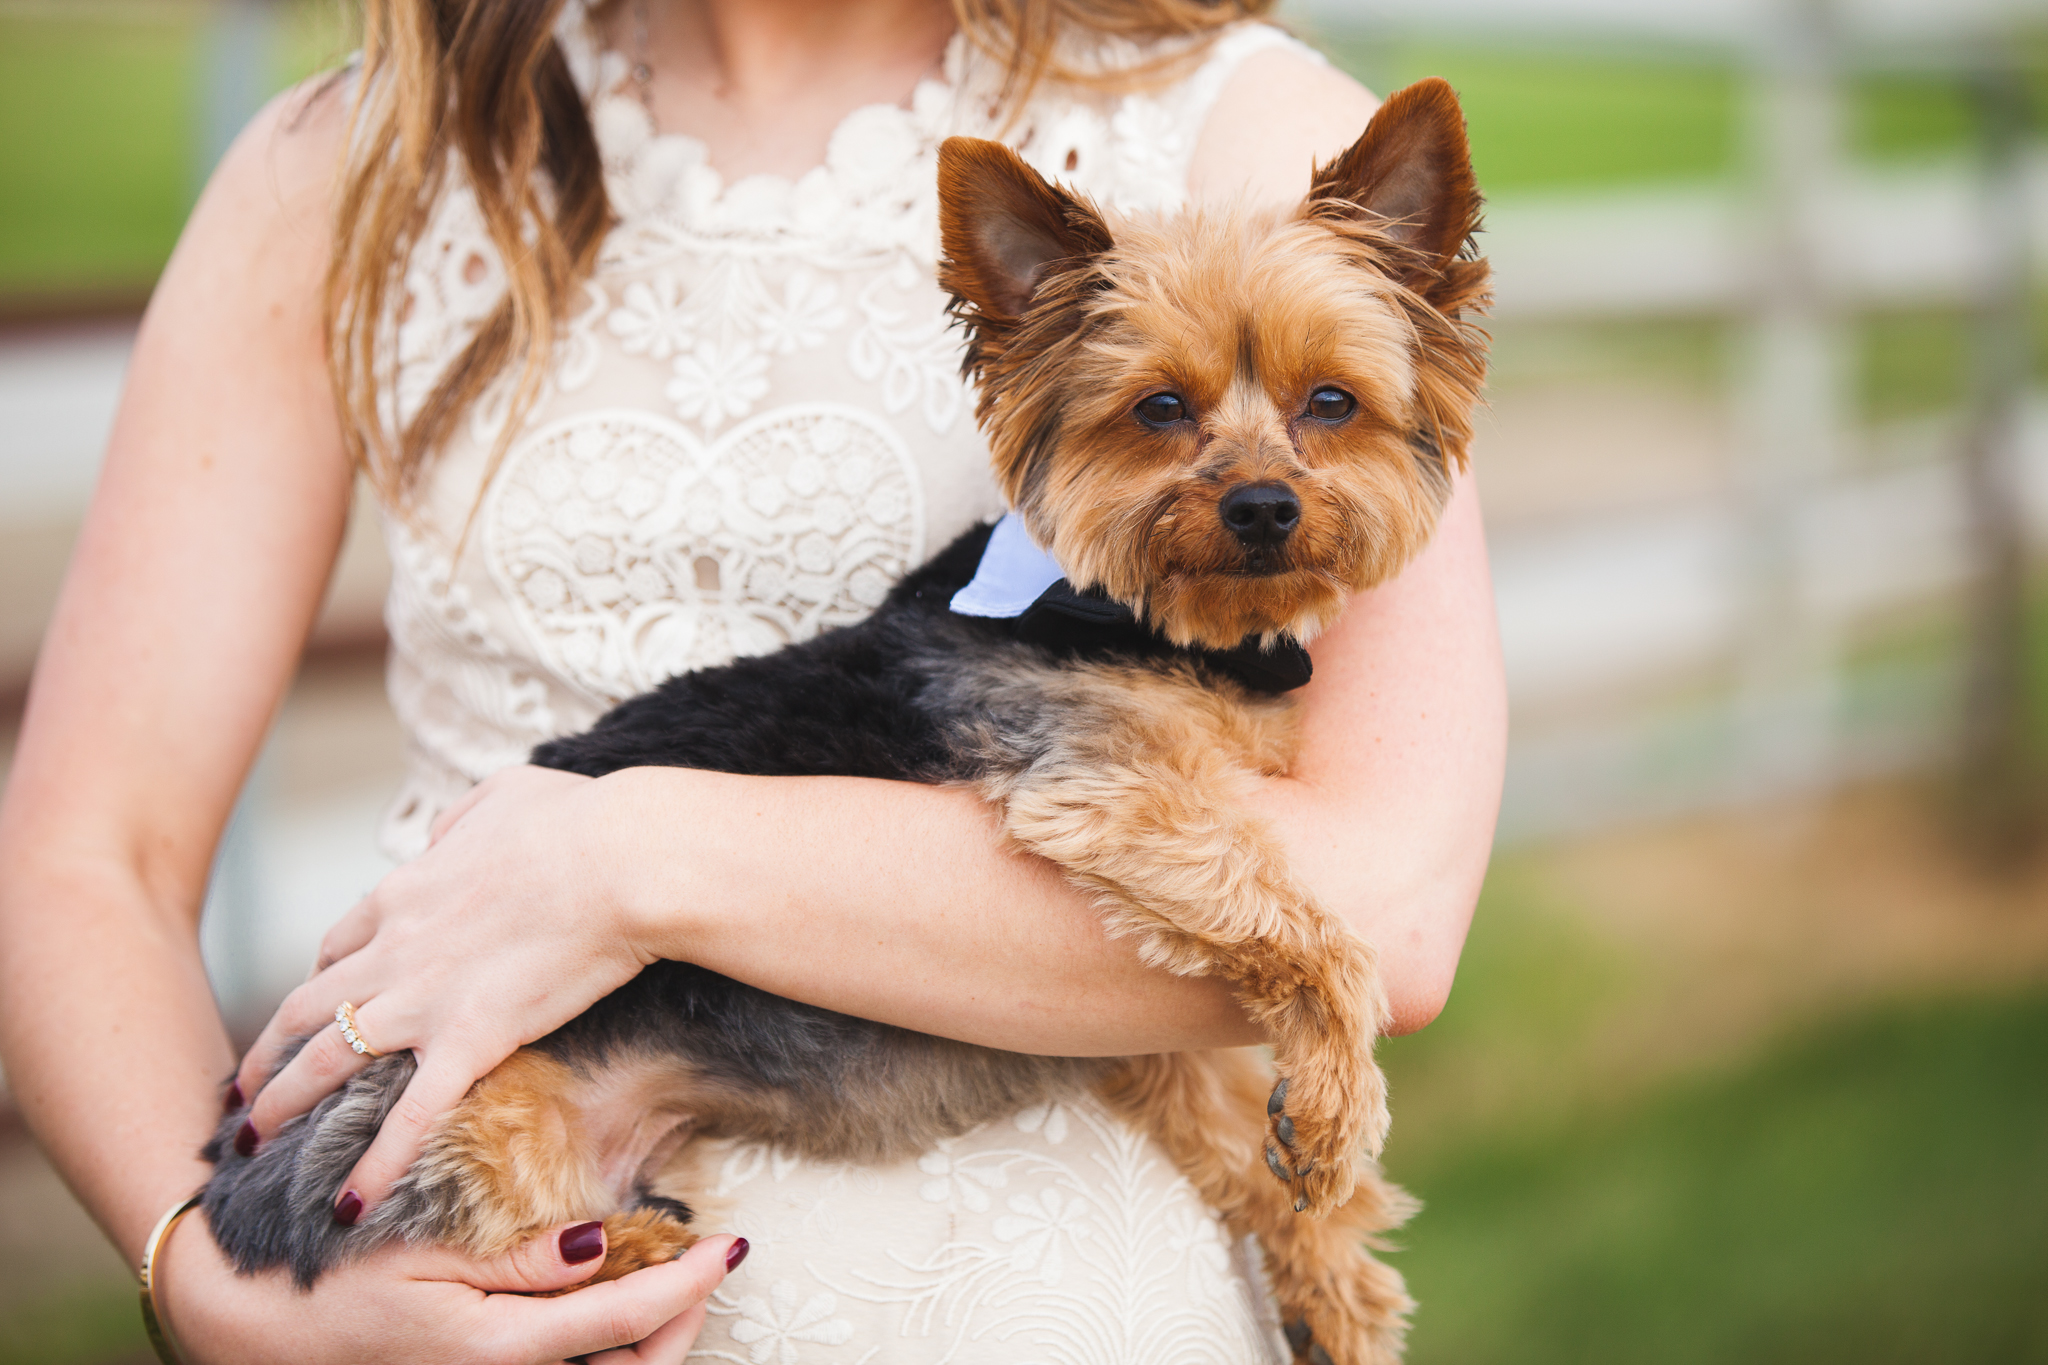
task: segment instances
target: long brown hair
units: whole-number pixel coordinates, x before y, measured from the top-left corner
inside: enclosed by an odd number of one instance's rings
[[[351,454],[389,508],[406,508],[421,470],[480,396],[516,363],[519,367],[499,452],[542,389],[557,330],[576,286],[589,275],[612,217],[587,111],[553,31],[566,0],[366,0],[361,62],[326,291],[331,374]],[[1004,97],[1014,109],[1044,80],[1130,85],[1163,79],[1199,56],[1208,38],[1228,22],[1268,12],[1275,0],[950,0],[965,40],[1004,67]],[[407,261],[450,174],[466,178],[507,275],[506,294],[408,421],[395,418],[392,327]],[[1180,36],[1196,40],[1153,63],[1108,74],[1072,68],[1059,57],[1061,36],[1076,32],[1143,41]]]

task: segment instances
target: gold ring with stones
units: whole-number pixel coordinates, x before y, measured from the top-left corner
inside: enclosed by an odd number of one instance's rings
[[[352,1004],[345,1001],[336,1008],[335,1021],[353,1052],[374,1060],[386,1055],[372,1047],[363,1039],[357,1027]]]

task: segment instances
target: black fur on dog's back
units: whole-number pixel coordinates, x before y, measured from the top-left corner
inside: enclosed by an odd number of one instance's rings
[[[620,704],[584,733],[546,742],[534,749],[532,763],[595,777],[633,766],[675,766],[761,776],[850,776],[938,783],[968,775],[945,742],[944,719],[930,704],[928,675],[911,664],[926,648],[934,617],[997,635],[1003,628],[950,615],[950,599],[973,576],[991,528],[977,525],[899,583],[870,618],[768,654],[670,678],[651,691]]]

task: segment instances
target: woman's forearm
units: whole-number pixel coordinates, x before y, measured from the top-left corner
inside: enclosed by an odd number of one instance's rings
[[[197,205],[141,324],[94,496],[39,658],[0,810],[0,1035],[11,1091],[67,1180],[125,1254],[134,1254],[164,1207],[195,1190],[208,1171],[196,1153],[219,1115],[220,1087],[233,1062],[196,946],[198,912],[214,847],[319,606],[346,518],[351,478],[327,379],[320,287],[328,250],[328,185],[343,142],[347,99],[318,80],[276,101],[234,145]]]
[[[1057,1055],[1106,1055],[1235,1045],[1259,1040],[1220,981],[1174,977],[1140,963],[1132,942],[1110,940],[1095,909],[1047,862],[1003,847],[994,814],[976,796],[958,789],[854,778],[762,778],[642,767],[600,779],[608,809],[621,812],[611,845],[631,874],[635,918],[656,955],[698,963],[775,993],[859,1016],[995,1047]],[[662,856],[671,834],[675,855]]]
[[[18,837],[0,840],[0,1041],[13,1098],[70,1186],[132,1263],[157,1216],[202,1184],[210,1168],[197,1155],[218,1117],[220,1085],[234,1061],[201,964],[190,917],[154,910],[133,880],[92,868],[63,868],[55,859],[27,857]]]
[[[1111,1055],[1240,1045],[1262,1041],[1220,979],[1177,977],[1139,961],[1134,941],[1111,939],[1096,908],[1047,861],[1003,846],[994,812],[966,790],[852,778],[761,778],[644,768],[599,780],[623,814],[615,828],[636,881],[647,868],[667,867],[636,887],[636,920],[652,927],[643,941],[659,956],[692,961],[781,995],[851,1014],[990,1046],[1056,1055]],[[1417,1027],[1437,1011],[1464,929],[1455,886],[1426,886],[1426,867],[1388,868],[1386,892],[1371,905],[1386,934],[1361,926],[1379,947],[1399,1027]],[[1324,822],[1314,792],[1278,778],[1254,802],[1266,812],[1294,811],[1294,837],[1282,834],[1311,888],[1349,877],[1357,860],[1345,840],[1301,836]],[[672,860],[659,852],[669,831],[680,832]]]

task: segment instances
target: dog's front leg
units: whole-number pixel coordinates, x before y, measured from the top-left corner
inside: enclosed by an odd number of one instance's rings
[[[1242,803],[1255,771],[1235,758],[1243,737],[1180,706],[1148,733],[1144,708],[1124,706],[1094,726],[1071,714],[1059,742],[1024,769],[986,786],[1004,810],[1006,832],[1020,844],[1062,866],[1076,883],[1094,893],[1113,930],[1137,936],[1145,959],[1183,974],[1216,974],[1229,981],[1253,1018],[1269,1032],[1281,1076],[1267,1103],[1267,1167],[1290,1189],[1296,1209],[1323,1215],[1342,1205],[1352,1192],[1359,1153],[1376,1157],[1388,1126],[1384,1080],[1371,1054],[1388,1012],[1373,950],[1294,879],[1272,834]]]

